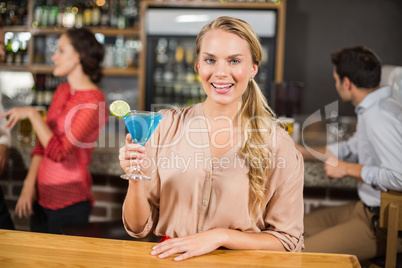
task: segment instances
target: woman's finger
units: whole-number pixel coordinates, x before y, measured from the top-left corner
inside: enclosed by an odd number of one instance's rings
[[[8,121],[9,123],[9,124],[8,128],[11,129],[15,126],[18,121],[18,119],[14,118],[13,118]]]
[[[27,203],[25,203],[24,206],[24,215],[27,219],[29,216],[28,210],[27,207]]]
[[[32,206],[32,202],[28,202],[27,207],[28,205],[28,210],[30,215],[31,215],[35,214],[33,212]]]
[[[131,135],[132,134],[128,133],[125,138],[126,142],[126,144],[128,144],[132,143]]]
[[[19,202],[17,200],[17,203],[15,209],[15,213],[17,213],[18,217],[21,218],[21,211]]]

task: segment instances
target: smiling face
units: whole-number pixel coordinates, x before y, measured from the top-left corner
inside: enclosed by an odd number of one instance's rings
[[[58,41],[57,49],[55,53],[52,57],[52,61],[53,61],[55,66],[53,72],[53,76],[67,76],[71,73],[76,69],[80,62],[80,57],[78,52],[74,48],[71,43],[69,39],[66,35],[61,35]]]
[[[197,64],[198,71],[202,81],[203,87],[208,97],[206,101],[213,101],[221,105],[230,104],[241,102],[243,94],[247,88],[250,79],[254,77],[258,70],[257,65],[253,63],[250,48],[247,42],[236,35],[219,29],[213,29],[206,33],[202,41]]]

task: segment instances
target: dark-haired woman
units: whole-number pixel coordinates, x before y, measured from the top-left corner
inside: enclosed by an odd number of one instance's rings
[[[20,119],[29,119],[37,135],[37,144],[31,154],[32,158],[31,164],[15,209],[19,217],[31,215],[31,231],[53,233],[60,233],[63,226],[71,224],[88,222],[93,200],[91,192],[92,179],[88,170],[92,152],[101,130],[107,121],[107,112],[104,95],[96,84],[102,79],[101,63],[103,59],[104,49],[91,32],[85,29],[70,29],[59,38],[57,50],[53,56],[54,67],[53,76],[67,76],[67,82],[60,85],[55,92],[54,98],[48,111],[46,123],[34,107],[16,107],[3,114],[0,118],[8,116],[7,127],[12,128]]]

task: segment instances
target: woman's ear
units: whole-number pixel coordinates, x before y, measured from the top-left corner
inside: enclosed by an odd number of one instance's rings
[[[252,68],[251,74],[251,78],[254,78],[255,76],[258,72],[258,65],[256,64],[254,64]]]

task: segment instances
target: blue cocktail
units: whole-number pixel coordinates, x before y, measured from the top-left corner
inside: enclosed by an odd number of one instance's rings
[[[124,117],[124,121],[134,143],[144,145],[149,139],[161,120],[163,115],[157,112],[139,111],[132,110],[129,114]],[[125,174],[121,175],[121,178],[133,180],[150,180],[150,177],[146,176],[142,174],[139,165],[135,169],[136,173],[130,174]]]

